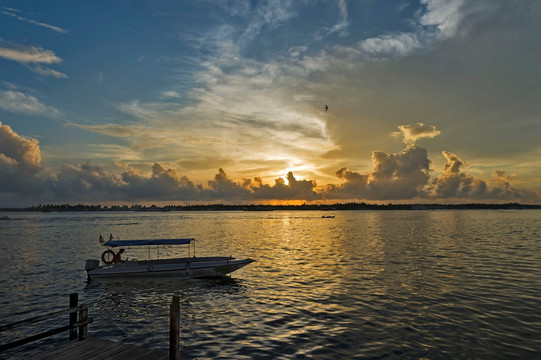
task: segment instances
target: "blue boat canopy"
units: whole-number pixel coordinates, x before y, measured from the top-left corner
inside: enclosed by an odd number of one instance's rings
[[[189,244],[195,239],[191,238],[182,238],[180,239],[160,239],[138,240],[113,240],[107,241],[102,245],[110,247],[129,246],[134,246],[157,245],[184,245]]]

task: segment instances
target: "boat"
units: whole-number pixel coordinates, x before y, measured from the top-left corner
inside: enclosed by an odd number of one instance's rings
[[[335,216],[333,215],[325,215],[321,216],[321,218],[335,218]]]
[[[195,238],[133,240],[111,240],[104,242],[100,234],[100,241],[107,249],[102,254],[103,266],[98,259],[86,259],[85,267],[89,280],[110,279],[151,278],[191,278],[224,276],[255,261],[251,259],[238,259],[228,256],[195,257]],[[175,246],[185,244],[188,248],[188,257],[174,258],[158,259],[150,259],[150,249],[156,247],[158,255],[160,246]],[[148,246],[149,260],[127,259],[122,261],[121,257],[124,252],[124,248],[137,247]],[[193,245],[193,256],[190,256],[191,245]],[[116,254],[114,248],[120,248]]]

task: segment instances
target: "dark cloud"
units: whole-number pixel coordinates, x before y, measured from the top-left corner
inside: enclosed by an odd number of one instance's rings
[[[150,175],[128,165],[117,164],[122,170],[119,176],[89,162],[77,165],[66,164],[58,171],[42,171],[39,144],[37,140],[24,138],[13,132],[9,126],[0,124],[0,198],[4,204],[8,201],[18,207],[17,198],[32,196],[32,201],[53,202],[156,201],[201,201],[256,202],[266,200],[300,200],[311,201],[364,200],[381,201],[385,200],[426,201],[473,199],[480,200],[516,200],[539,201],[541,197],[537,194],[511,186],[511,178],[501,170],[494,171],[492,181],[496,186],[489,187],[485,180],[468,174],[465,170],[469,164],[456,155],[446,151],[442,153],[447,161],[439,175],[432,177],[427,150],[414,144],[408,145],[401,152],[389,154],[376,150],[372,154],[373,170],[364,174],[342,167],[334,174],[343,183],[318,186],[314,180],[298,180],[291,171],[284,178],[279,177],[274,180],[274,184],[265,184],[260,177],[235,181],[228,176],[224,169],[220,168],[212,180],[208,181],[207,186],[194,184],[187,176],[156,162],[152,167]]]
[[[438,198],[467,198],[471,197],[478,198],[482,197],[487,191],[487,186],[486,182],[478,178],[468,175],[465,171],[461,171],[462,167],[469,166],[466,162],[462,161],[459,157],[454,154],[445,151],[441,154],[447,159],[447,163],[444,165],[443,174],[436,177],[433,183],[437,199]]]
[[[122,189],[123,193],[126,198],[134,198],[154,200],[154,199],[163,200],[177,199],[190,200],[194,200],[198,198],[199,188],[192,183],[187,177],[182,175],[175,169],[166,168],[158,163],[154,163],[151,176],[149,177],[142,175],[137,171],[128,167],[128,169],[122,173],[122,179],[125,184]]]
[[[208,190],[204,190],[205,197],[209,199],[228,199],[226,200],[234,199],[245,200],[251,198],[251,191],[243,186],[243,183],[237,183],[230,179],[222,168],[220,168],[218,173],[215,176],[214,180],[208,181]]]
[[[443,156],[447,159],[447,163],[443,166],[443,173],[435,178],[433,182],[436,199],[447,199],[451,198],[460,199],[493,200],[511,200],[534,201],[539,202],[541,198],[540,194],[512,187],[510,183],[510,178],[506,176],[504,171],[498,170],[494,171],[493,178],[497,181],[496,185],[490,188],[485,180],[479,178],[468,174],[462,168],[467,167],[468,163],[460,159],[457,155],[444,151]]]
[[[428,159],[426,149],[411,144],[397,154],[387,154],[383,152],[376,151],[372,153],[372,159],[374,166],[373,170],[367,174],[362,174],[350,171],[345,167],[336,172],[337,176],[346,182],[341,185],[332,185],[327,188],[326,197],[351,198],[375,200],[404,199],[410,199],[422,197],[426,197],[427,193],[425,188],[429,183],[430,160]]]
[[[105,170],[88,162],[76,166],[66,163],[51,181],[52,191],[58,199],[79,199],[82,201],[94,201],[113,200],[119,198],[119,192],[124,184],[120,178]]]
[[[257,199],[301,200],[305,200],[309,201],[321,199],[323,194],[316,192],[317,186],[316,181],[308,180],[297,180],[292,172],[288,172],[287,177],[287,182],[282,178],[276,178],[273,186],[263,184],[260,178],[255,178],[253,183],[250,187],[253,193],[254,198]]]

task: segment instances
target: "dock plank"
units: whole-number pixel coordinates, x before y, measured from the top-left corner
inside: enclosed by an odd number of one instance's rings
[[[35,360],[40,360],[49,358],[53,358],[55,355],[58,359],[62,359],[62,354],[66,352],[70,352],[77,347],[81,345],[79,341],[75,340],[74,340],[63,344],[53,349],[43,353],[41,353],[30,358],[30,359]],[[88,341],[92,342],[94,340],[92,339],[88,339]]]
[[[88,338],[82,341],[74,340],[61,345],[51,351],[33,356],[29,360],[120,360],[130,359],[131,360],[163,360],[168,359],[168,353],[162,351],[143,348],[125,344],[109,340],[94,338]]]

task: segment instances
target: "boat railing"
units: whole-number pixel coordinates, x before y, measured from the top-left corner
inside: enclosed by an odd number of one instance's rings
[[[234,260],[235,258],[231,256],[209,256],[207,257],[193,257],[175,258],[157,259],[143,260],[131,259],[122,264],[116,264],[116,266],[127,266],[134,265],[132,266],[145,265],[156,265],[174,263],[180,263],[184,262],[189,263],[204,262],[213,261]]]
[[[111,250],[117,247],[148,247],[148,257],[150,260],[151,254],[151,248],[156,248],[158,259],[160,255],[160,246],[170,247],[171,246],[187,246],[188,252],[188,257],[192,257],[191,251],[193,246],[193,256],[196,257],[196,243],[194,238],[180,238],[176,239],[158,239],[136,240],[110,240],[102,244],[104,246]]]

